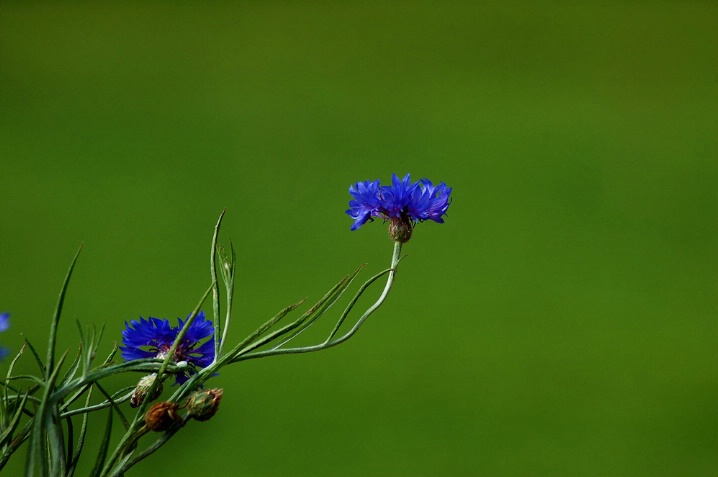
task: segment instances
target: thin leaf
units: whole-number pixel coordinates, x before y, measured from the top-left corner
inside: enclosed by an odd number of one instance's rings
[[[252,343],[235,353],[231,354],[231,363],[240,360],[241,356],[250,352],[297,328],[316,313],[321,310],[324,304],[341,294],[351,281],[350,277],[345,277],[325,294],[320,301],[319,301],[299,318],[292,323],[272,333],[257,341]]]
[[[351,310],[355,304],[362,295],[365,290],[375,281],[391,271],[391,269],[387,269],[375,275],[365,282],[360,288],[347,306],[335,325],[332,331],[326,340],[328,343],[335,336]]]
[[[101,366],[105,366],[111,363],[114,357],[119,349],[117,345],[117,343],[116,342],[113,348],[110,353]]]
[[[42,379],[32,375],[16,375],[18,376],[13,376],[5,379],[5,383],[13,381],[27,380],[32,382],[41,387],[43,387],[45,383]]]
[[[99,332],[94,340],[93,354],[95,354],[99,344],[104,334],[104,333],[106,326],[106,322],[103,322],[102,327],[101,327]]]
[[[35,359],[40,369],[42,375],[46,378],[47,374],[46,368],[39,356],[39,355],[34,347],[31,343],[26,337],[25,340],[25,345],[29,348]]]
[[[27,456],[25,473],[26,477],[34,477],[37,475],[46,476],[48,471],[47,462],[46,443],[47,429],[52,425],[52,407],[51,396],[63,361],[68,353],[64,353],[45,384],[43,395],[33,421],[30,443]]]
[[[83,246],[81,245],[75,255],[67,273],[60,292],[57,305],[51,322],[48,343],[48,349],[46,362],[48,370],[54,370],[54,359],[58,326],[63,306],[66,293],[73,270]]]
[[[220,296],[219,285],[217,276],[216,267],[218,241],[218,237],[221,225],[226,209],[226,207],[221,213],[216,224],[211,245],[210,268],[211,278],[213,285],[212,289],[213,303],[213,316],[215,344],[215,359],[218,359],[220,351],[221,324],[220,315]]]
[[[401,243],[395,242],[391,268],[379,274],[368,281],[364,284],[353,301],[349,305],[340,319],[338,324],[332,332],[327,340],[322,343],[315,345],[291,348],[274,348],[267,350],[252,352],[244,354],[241,352],[234,357],[231,362],[236,362],[245,360],[278,355],[283,354],[294,354],[314,352],[326,349],[342,343],[353,336],[372,313],[382,305],[392,287],[398,264],[401,259]],[[386,273],[389,275],[383,291],[375,303],[370,306],[357,320],[348,332],[336,339],[332,339],[344,319],[358,298],[369,285],[380,276]]]
[[[18,405],[9,424],[0,435],[0,447],[3,447],[6,443],[10,441],[14,432],[18,425],[26,403],[28,398],[28,394],[26,393]]]
[[[67,452],[66,457],[65,455],[66,467],[65,472],[62,476],[66,476],[69,468],[73,466],[73,450],[72,450],[74,439],[74,426],[71,417],[64,417],[67,429],[67,441],[68,445],[66,446]]]
[[[2,470],[13,453],[29,438],[32,428],[33,420],[29,420],[31,421],[26,422],[22,429],[18,433],[13,439],[9,441],[0,458],[0,470]]]
[[[83,354],[83,346],[80,346],[78,353],[67,371],[61,380],[59,386],[62,387],[68,382],[73,379],[81,362],[81,358]]]
[[[331,299],[326,302],[304,323],[291,333],[289,337],[285,338],[282,342],[274,346],[272,349],[278,349],[291,341],[301,334],[314,324],[325,312],[329,310],[343,294],[356,277],[363,267],[363,264],[350,276],[345,286],[335,294],[333,295]],[[384,274],[382,273],[370,280],[372,281]],[[341,322],[345,315],[340,318]],[[337,326],[334,328],[338,328],[338,324]]]
[[[105,430],[99,449],[97,458],[93,467],[90,473],[90,477],[98,477],[102,469],[106,459],[109,446],[110,436],[111,438],[112,423],[113,409],[109,409]]]
[[[73,477],[78,461],[83,449],[89,420],[89,413],[84,413],[80,432],[72,459],[68,459],[68,477]],[[93,389],[91,386],[87,393],[85,404],[86,407],[89,406],[91,399]]]
[[[155,452],[174,436],[175,433],[179,431],[182,427],[175,426],[161,435],[156,441],[134,457],[132,457],[129,453],[124,460],[120,462],[115,471],[109,477],[117,477],[121,476],[134,465]]]
[[[51,421],[53,425],[49,426],[48,433],[48,443],[49,451],[48,456],[49,460],[48,462],[52,477],[60,477],[66,475],[66,466],[65,441],[62,423],[55,407],[51,416]]]
[[[105,397],[112,407],[117,413],[122,423],[126,430],[128,430],[130,426],[129,422],[124,415],[120,407],[117,405],[112,396],[109,395],[99,383],[96,383],[96,386]]]
[[[5,382],[9,380],[12,376],[13,371],[17,361],[21,357],[26,347],[24,343],[20,350],[10,363],[8,369],[8,371],[6,375],[6,378],[1,384],[5,386]],[[5,398],[7,398],[7,387],[5,390]]]
[[[236,271],[236,252],[231,241],[229,243],[230,253],[228,258],[222,250],[222,265],[221,270],[225,287],[226,303],[225,324],[219,344],[218,351],[215,356],[218,358],[221,354],[223,346],[226,341],[228,331],[231,318],[234,289],[234,279]]]
[[[237,345],[230,355],[239,350],[248,343],[252,343],[257,338],[276,325],[283,318],[288,314],[303,304],[306,300],[306,298],[286,307],[279,312],[258,328],[250,335]],[[300,318],[297,320],[301,320],[301,316]]]
[[[62,415],[61,413],[62,418],[79,414],[88,414],[95,411],[101,410],[114,405],[120,404],[129,400],[131,397],[136,386],[128,386],[130,387],[125,387],[115,392],[112,396],[112,401],[108,400],[102,402],[94,405],[88,405],[67,411],[66,408],[67,403],[61,409]],[[88,385],[90,388],[92,385]]]
[[[3,429],[8,427],[10,423],[9,408],[9,402],[10,404],[8,390],[13,388],[7,384],[7,380],[11,377],[15,365],[17,361],[24,352],[25,348],[24,344],[20,350],[10,363],[7,375],[6,376],[7,379],[1,383],[3,387],[2,403],[0,405],[2,412],[2,421],[0,424]],[[19,394],[19,390],[14,392]]]

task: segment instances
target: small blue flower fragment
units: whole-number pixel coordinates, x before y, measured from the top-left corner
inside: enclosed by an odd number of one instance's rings
[[[410,233],[415,223],[427,220],[443,223],[443,218],[451,202],[450,196],[452,189],[442,182],[435,186],[429,179],[422,179],[417,182],[412,182],[409,173],[401,179],[393,173],[391,185],[380,186],[380,180],[359,182],[350,187],[349,191],[353,198],[349,203],[349,208],[346,212],[354,221],[351,230],[356,230],[375,217],[379,217],[385,220],[389,220],[397,224],[401,223]]]
[[[3,332],[10,328],[10,324],[10,314],[8,313],[0,313],[0,332]]]
[[[0,332],[6,331],[10,326],[10,313],[0,313]],[[0,361],[6,357],[10,354],[10,350],[8,348],[0,346]]]
[[[129,323],[125,323],[125,328],[122,332],[124,346],[120,347],[121,354],[126,361],[149,358],[165,358],[177,336],[186,322],[178,318],[179,325],[175,327],[170,326],[169,320],[151,317],[147,320],[141,317],[139,321],[133,320]],[[177,385],[184,383],[193,372],[193,367],[204,368],[213,362],[215,356],[214,341],[214,327],[211,320],[206,320],[204,312],[200,312],[190,326],[182,341],[178,346],[171,361],[175,363],[186,362],[190,365],[185,373],[180,373],[175,376]],[[210,338],[201,345],[200,341]]]

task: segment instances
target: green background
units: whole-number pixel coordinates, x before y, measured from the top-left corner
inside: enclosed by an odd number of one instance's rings
[[[284,306],[305,296],[314,301],[342,276],[366,262],[365,278],[388,266],[392,246],[380,221],[350,233],[347,206],[350,183],[408,173],[452,185],[454,199],[445,224],[423,223],[416,228],[390,299],[349,343],[322,353],[251,361],[225,369],[213,384],[226,390],[219,413],[208,423],[193,423],[156,454],[127,475],[346,476],[690,476],[716,476],[718,469],[718,9],[716,2],[101,2],[2,2],[0,8],[0,309],[12,313],[13,325],[0,342],[17,350],[24,334],[43,351],[49,321],[65,271],[79,243],[85,243],[66,302],[59,347],[76,349],[76,323],[107,325],[103,355],[119,337],[124,321],[143,316],[186,317],[209,284],[209,251],[214,222],[227,206],[222,241],[233,240],[239,255],[237,307],[230,335],[233,343]],[[20,476],[25,456],[16,455],[4,472]],[[35,372],[28,356],[18,370]]]

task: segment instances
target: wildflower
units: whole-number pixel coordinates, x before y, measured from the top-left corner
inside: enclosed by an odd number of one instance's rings
[[[10,324],[9,319],[11,314],[7,313],[0,313],[0,332],[4,332],[9,328]],[[11,352],[8,348],[0,346],[0,360],[4,359]]]
[[[389,232],[392,239],[403,243],[409,240],[415,223],[427,220],[443,223],[443,217],[446,213],[451,201],[450,196],[452,189],[442,182],[435,186],[429,179],[422,179],[418,182],[411,182],[409,173],[401,179],[393,173],[392,178],[392,184],[388,186],[380,186],[378,180],[373,182],[369,181],[359,182],[349,188],[349,192],[355,198],[349,202],[350,209],[345,212],[355,220],[350,230],[355,230],[374,217],[378,217],[390,221]]]
[[[160,432],[168,430],[176,424],[184,425],[184,421],[181,416],[177,413],[178,407],[177,403],[167,401],[154,404],[145,414],[145,424],[149,430]]]
[[[120,347],[123,358],[128,361],[137,359],[154,358],[164,359],[185,323],[181,318],[177,327],[171,327],[168,320],[149,317],[149,319],[132,320],[125,328],[122,332],[124,346]],[[200,312],[190,326],[183,339],[178,345],[170,361],[176,363],[187,362],[186,370],[175,375],[176,383],[183,384],[193,372],[194,367],[204,368],[214,361],[214,328],[211,320],[205,320],[204,312]],[[206,338],[210,338],[202,344],[199,343]]]
[[[223,394],[223,389],[216,388],[197,392],[196,392],[189,397],[187,403],[188,416],[199,421],[205,421],[210,419],[218,410]]]

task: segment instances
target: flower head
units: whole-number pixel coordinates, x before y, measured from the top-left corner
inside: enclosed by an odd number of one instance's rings
[[[119,347],[123,357],[126,361],[148,358],[165,358],[182,328],[185,322],[180,318],[178,327],[171,327],[168,320],[149,317],[148,321],[143,318],[127,323],[122,333],[124,346]],[[214,328],[211,320],[205,320],[204,312],[200,312],[190,326],[171,359],[172,363],[186,362],[190,365],[185,372],[176,375],[176,382],[180,384],[188,380],[188,374],[192,374],[192,366],[202,368],[211,364],[214,359]],[[209,339],[200,344],[201,340]]]
[[[351,208],[346,211],[355,221],[350,230],[356,230],[375,216],[390,221],[390,234],[394,240],[405,242],[409,239],[415,223],[427,220],[443,223],[443,217],[446,213],[451,201],[450,196],[452,189],[442,182],[435,186],[429,179],[422,179],[417,182],[412,182],[409,173],[401,179],[393,173],[391,185],[380,186],[379,180],[359,182],[349,188],[350,193],[353,197],[349,204]]]

